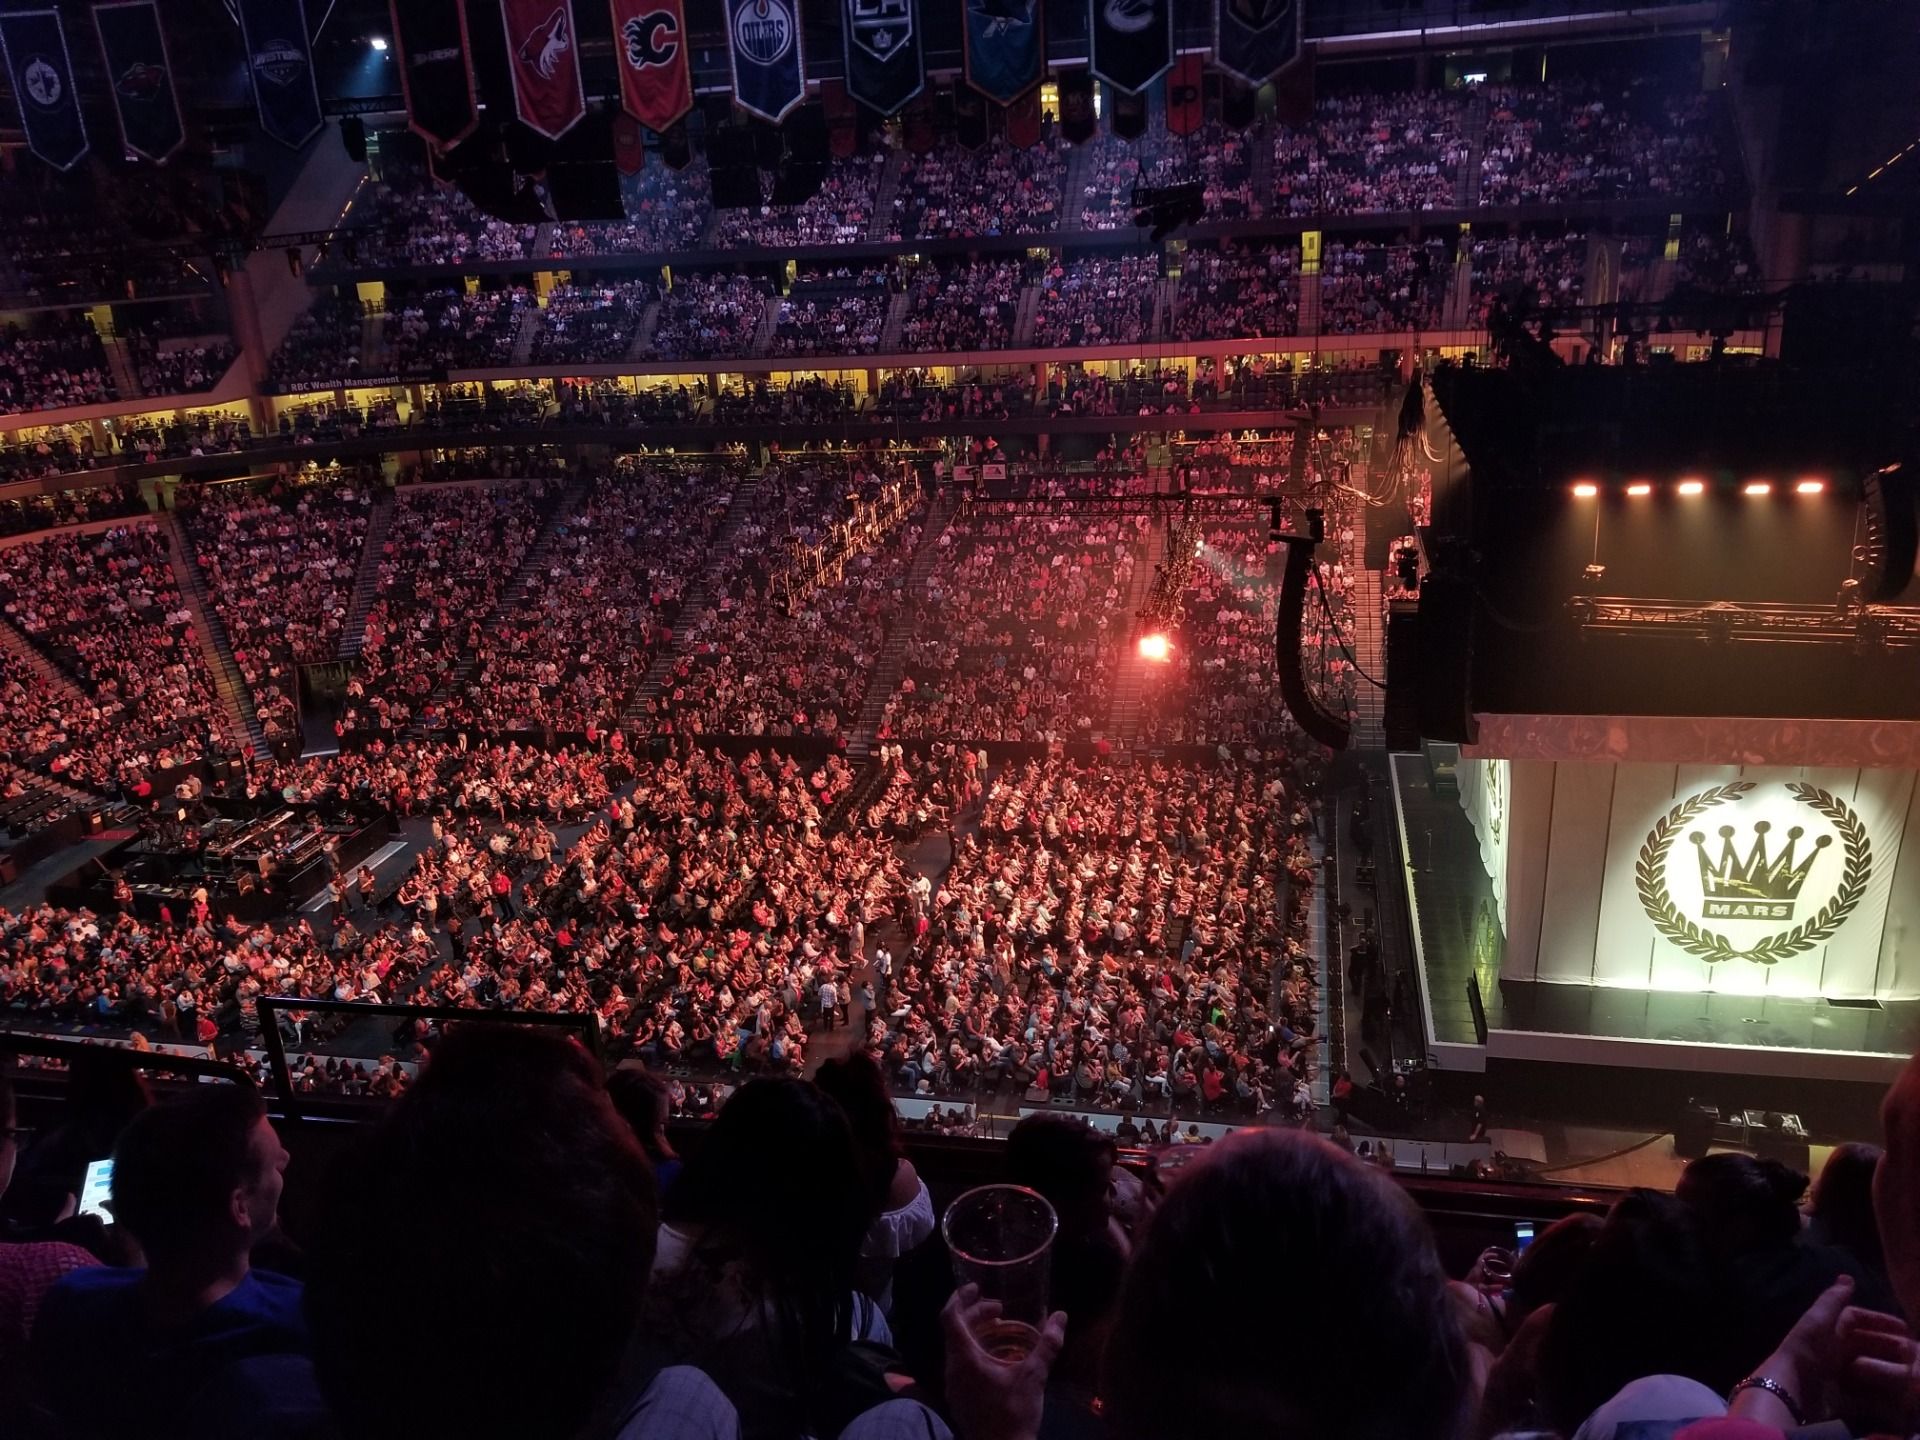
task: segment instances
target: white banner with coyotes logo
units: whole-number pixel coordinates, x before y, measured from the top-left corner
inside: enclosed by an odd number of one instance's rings
[[[1920,997],[1920,845],[1909,852],[1903,841],[1916,817],[1915,775],[1905,771],[1515,761],[1510,768],[1507,937],[1502,977],[1640,989],[1881,1000]]]

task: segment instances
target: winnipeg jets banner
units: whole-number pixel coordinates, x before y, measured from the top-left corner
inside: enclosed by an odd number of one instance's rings
[[[1173,27],[1172,0],[1089,0],[1089,32],[1091,44],[1091,69],[1098,78],[1129,94],[1137,94],[1173,65]]]
[[[863,104],[887,117],[895,113],[924,89],[924,71],[921,42],[917,21],[917,0],[843,0],[842,25],[847,91]]]
[[[74,85],[72,63],[60,17],[54,10],[33,10],[0,15],[0,43],[19,107],[30,150],[40,159],[62,171],[69,170],[88,153],[89,142]]]
[[[571,0],[500,0],[516,113],[522,124],[550,141],[562,137],[585,116],[586,105]]]
[[[1045,62],[1039,0],[964,0],[965,73],[968,84],[1002,105],[1009,105],[1040,82]]]
[[[797,0],[725,0],[735,102],[748,113],[776,124],[783,119],[805,98],[804,65]]]
[[[476,129],[479,121],[463,0],[390,0],[398,64],[411,129],[443,151],[457,145]]]
[[[683,0],[611,0],[616,65],[620,78],[623,106],[628,114],[655,132],[663,132],[691,110],[692,98]]]
[[[1302,0],[1217,0],[1216,59],[1222,68],[1257,87],[1299,58],[1302,52]]]
[[[294,149],[306,143],[323,125],[304,0],[236,0],[246,62],[262,129],[274,139]]]
[[[95,6],[93,13],[125,150],[153,162],[164,162],[184,144],[185,135],[157,4],[152,0],[127,0]]]

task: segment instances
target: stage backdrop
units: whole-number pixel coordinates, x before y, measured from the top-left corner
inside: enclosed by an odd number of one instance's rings
[[[1920,998],[1920,845],[1905,844],[1918,815],[1915,772],[1904,770],[1519,761],[1509,763],[1504,788],[1462,768],[1462,800],[1470,816],[1504,793],[1504,840],[1489,840],[1490,825],[1476,819],[1483,856],[1505,873],[1503,978],[1669,991],[1704,991],[1845,999]]]
[[[1506,926],[1511,825],[1507,817],[1511,788],[1511,762],[1504,759],[1461,759],[1457,767],[1461,803],[1477,837],[1482,865],[1491,881],[1496,912],[1503,931]]]

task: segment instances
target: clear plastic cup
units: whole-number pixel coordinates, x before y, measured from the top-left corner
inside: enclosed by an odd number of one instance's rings
[[[956,1285],[977,1285],[981,1300],[997,1302],[999,1312],[979,1321],[973,1330],[983,1349],[1001,1363],[1018,1364],[1034,1350],[1048,1313],[1050,1251],[1059,1221],[1050,1203],[1036,1192],[1023,1186],[996,1184],[969,1189],[953,1201],[942,1220],[942,1230],[951,1256]]]

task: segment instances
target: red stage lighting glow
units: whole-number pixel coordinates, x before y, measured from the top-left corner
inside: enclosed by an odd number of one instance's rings
[[[1626,492],[1631,497],[1643,497],[1651,495],[1653,488],[1651,484],[1646,482],[1635,482],[1627,485]]]
[[[1584,499],[1597,497],[1599,490],[1598,486],[1591,482],[1578,482],[1573,485],[1572,492],[1575,497]]]
[[[1170,657],[1172,646],[1169,637],[1161,632],[1150,632],[1140,637],[1138,644],[1138,652],[1143,659],[1156,662],[1166,662]]]
[[[1706,487],[1703,481],[1696,479],[1689,479],[1681,481],[1678,487],[1678,493],[1683,496],[1697,496],[1703,494]]]
[[[1743,487],[1743,493],[1750,497],[1762,497],[1770,494],[1773,488],[1768,481],[1756,480],[1747,482]]]
[[[1825,486],[1825,482],[1817,478],[1806,478],[1797,482],[1795,487],[1796,493],[1803,495],[1815,495],[1823,493]]]

